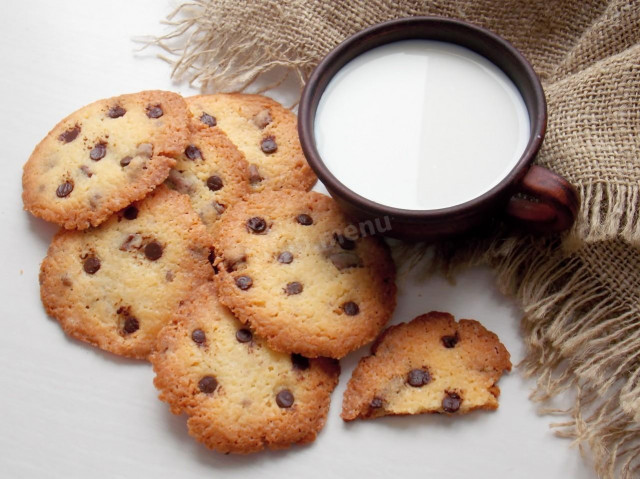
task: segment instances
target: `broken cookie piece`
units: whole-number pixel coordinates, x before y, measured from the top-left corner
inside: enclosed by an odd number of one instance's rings
[[[384,416],[430,413],[461,414],[477,409],[497,409],[500,390],[496,384],[505,370],[511,370],[510,355],[494,333],[487,330],[477,321],[464,319],[457,322],[450,313],[430,312],[411,321],[390,327],[382,333],[372,348],[372,355],[361,359],[348,384],[344,397],[341,417],[346,421]]]

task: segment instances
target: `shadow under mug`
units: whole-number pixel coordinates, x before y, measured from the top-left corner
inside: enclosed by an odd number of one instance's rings
[[[506,217],[531,232],[546,234],[556,233],[569,228],[573,223],[579,207],[579,199],[576,189],[562,177],[545,168],[532,164],[541,146],[545,134],[547,121],[546,101],[540,81],[530,64],[518,50],[505,40],[486,29],[461,21],[437,17],[413,17],[394,20],[369,27],[344,41],[326,56],[314,70],[302,93],[298,117],[298,129],[303,150],[310,165],[329,192],[347,215],[358,221],[384,220],[390,226],[385,235],[407,240],[432,240],[461,234],[488,224],[496,217]],[[382,205],[359,195],[348,188],[335,177],[323,161],[316,147],[314,125],[317,108],[323,93],[335,74],[352,59],[369,50],[388,43],[412,39],[436,40],[463,46],[490,60],[508,76],[520,92],[528,111],[530,126],[530,136],[527,146],[513,169],[494,187],[482,195],[464,203],[446,208],[427,210],[409,210]]]

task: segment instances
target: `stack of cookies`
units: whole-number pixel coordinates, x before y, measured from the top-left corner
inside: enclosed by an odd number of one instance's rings
[[[97,101],[66,117],[40,142],[23,168],[23,200],[25,208],[36,216],[61,225],[40,268],[41,297],[47,313],[57,319],[67,334],[118,355],[150,360],[156,373],[155,385],[174,413],[187,413],[190,433],[209,447],[222,452],[245,453],[312,441],[326,421],[330,396],[338,381],[340,358],[375,339],[388,321],[396,304],[395,269],[385,242],[356,232],[331,198],[309,191],[317,181],[299,145],[295,115],[271,99],[259,95],[221,94],[185,98],[171,92],[148,91]],[[345,395],[344,420],[416,412],[452,412],[497,406],[497,379],[510,365],[505,348],[487,330],[487,348],[473,348],[472,328],[447,320],[422,320],[412,330],[409,343],[430,345],[438,335],[455,337],[460,346],[447,356],[413,345],[410,354],[400,348],[359,365]],[[454,366],[473,371],[473,379],[438,383],[437,376],[453,367],[439,365],[455,357]],[[407,406],[406,387],[419,388],[428,391],[428,407]],[[377,349],[402,333],[397,330],[378,343]],[[436,408],[438,394],[449,397]],[[408,403],[422,400],[415,393]]]

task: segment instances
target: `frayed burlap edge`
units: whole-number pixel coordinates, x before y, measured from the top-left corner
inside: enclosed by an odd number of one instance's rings
[[[575,225],[566,241],[565,248],[578,249],[583,243],[592,243],[621,238],[631,245],[638,247],[640,243],[640,197],[638,185],[625,185],[608,183],[604,181],[586,186],[580,185],[581,209]]]
[[[498,288],[505,294],[514,297],[525,307],[522,322],[523,336],[527,345],[527,355],[517,368],[525,377],[535,377],[537,382],[531,399],[541,404],[541,412],[569,417],[569,421],[551,424],[557,436],[574,439],[578,447],[589,446],[597,474],[604,478],[620,477],[627,479],[638,476],[640,469],[640,368],[638,364],[640,333],[639,311],[616,299],[580,258],[588,250],[566,255],[558,239],[513,238],[494,240],[488,238],[474,243],[442,244],[427,248],[423,245],[396,245],[396,255],[407,269],[420,263],[426,272],[443,274],[452,280],[459,271],[472,266],[488,265],[495,271]],[[568,391],[575,394],[574,406],[564,411],[550,407],[554,399]]]
[[[165,51],[169,56],[159,54],[160,58],[172,65],[171,77],[177,81],[188,81],[189,86],[197,85],[203,93],[238,91],[244,91],[261,77],[274,71],[278,72],[277,79],[266,85],[262,85],[257,94],[278,87],[291,73],[298,78],[300,85],[303,85],[317,63],[317,55],[305,57],[291,47],[283,45],[276,46],[263,44],[258,38],[234,35],[226,36],[217,34],[214,22],[219,20],[219,16],[214,14],[214,4],[207,0],[195,0],[180,5],[171,13],[163,23],[172,27],[171,33],[156,37],[135,39],[144,47],[155,46]],[[271,15],[278,15],[278,11],[273,11]],[[177,41],[177,46],[172,46],[173,41]]]

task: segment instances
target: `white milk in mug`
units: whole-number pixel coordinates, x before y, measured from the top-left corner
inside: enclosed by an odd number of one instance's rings
[[[317,149],[323,161],[336,178],[355,193],[383,205],[412,210],[429,210],[459,205],[480,196],[495,186],[513,169],[527,145],[530,133],[528,112],[520,93],[507,75],[490,61],[465,47],[432,40],[407,40],[380,46],[360,55],[345,65],[332,79],[321,97],[314,124]]]

